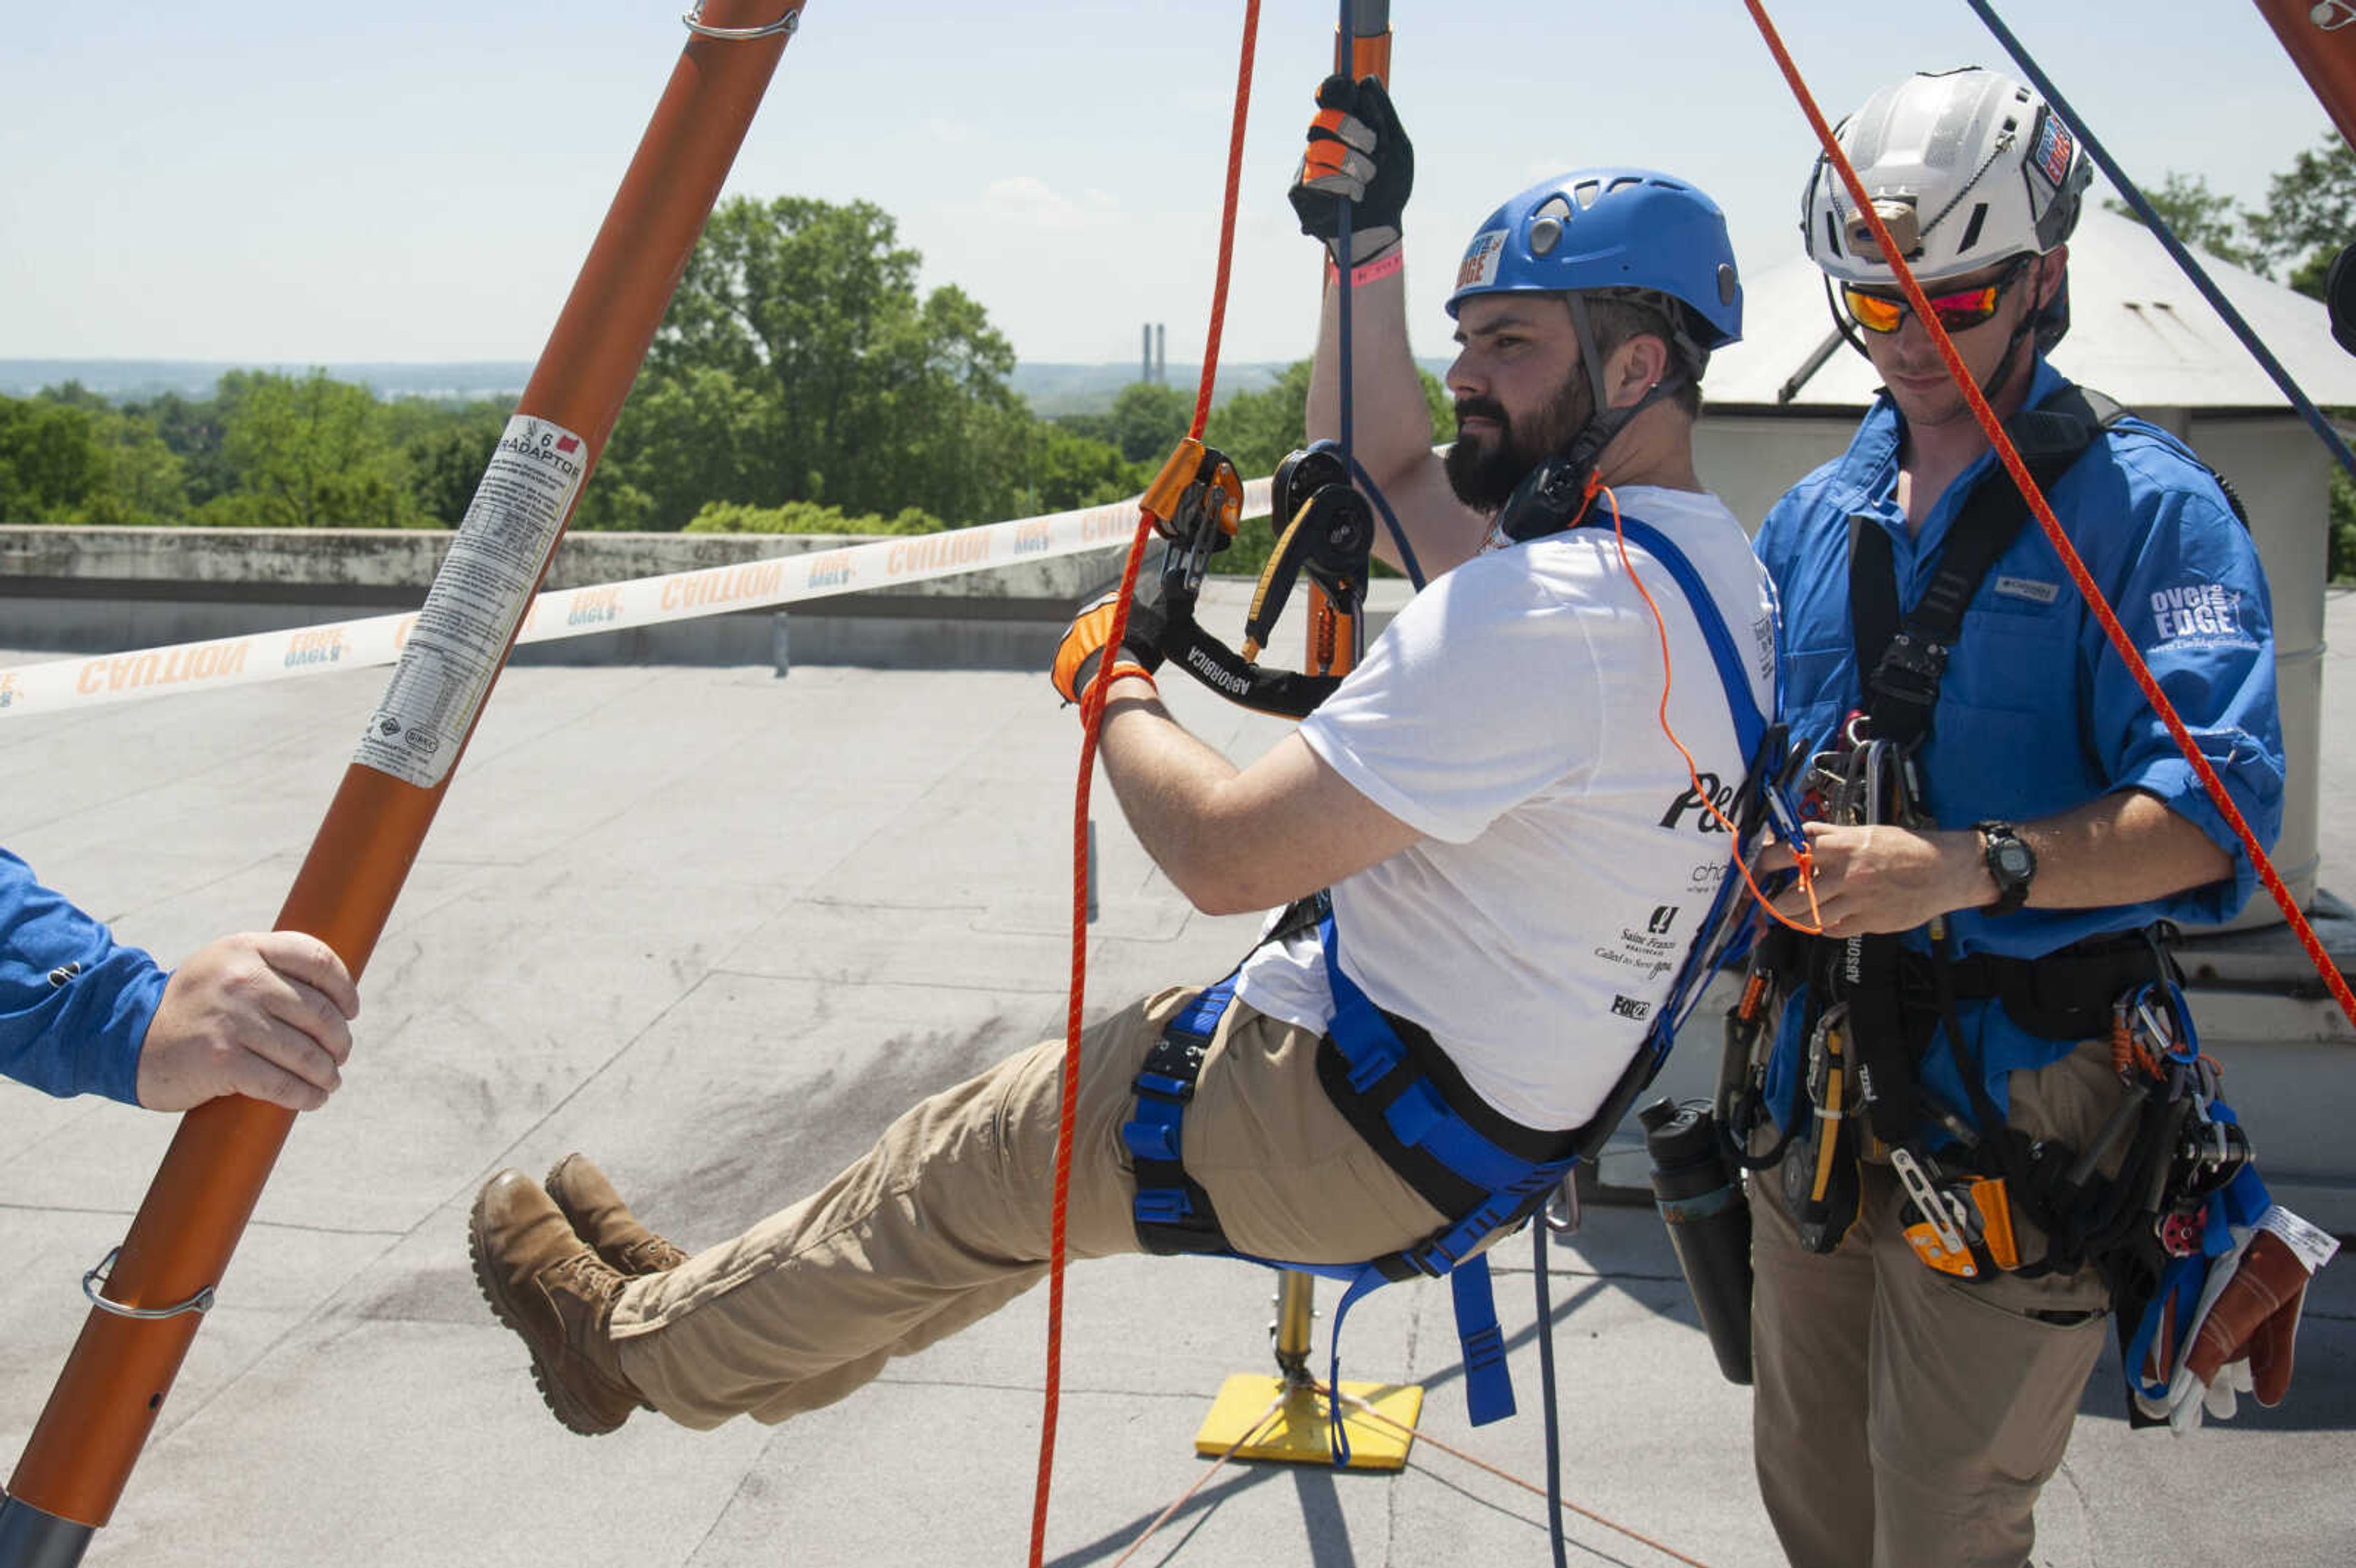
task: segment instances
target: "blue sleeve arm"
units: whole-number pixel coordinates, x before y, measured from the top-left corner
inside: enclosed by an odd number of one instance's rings
[[[2261,846],[2271,852],[2280,829],[2286,768],[2277,704],[2270,596],[2254,542],[2206,475],[2142,493],[2136,508],[2150,515],[2110,584],[2118,618],[2194,742]],[[2199,827],[2233,860],[2233,878],[2155,901],[2158,917],[2208,922],[2231,919],[2259,884],[2256,869],[2196,772],[2098,624],[2089,620],[2085,655],[2092,667],[2092,732],[2112,787],[2145,790]]]
[[[145,1033],[168,977],[145,952],[115,942],[107,927],[35,880],[26,862],[0,848],[0,1073],[60,1097],[90,1093],[135,1104],[138,1059]]]

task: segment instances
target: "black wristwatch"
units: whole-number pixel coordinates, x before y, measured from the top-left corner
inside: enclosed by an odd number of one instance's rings
[[[2037,868],[2036,854],[2008,822],[1990,820],[1975,824],[1983,837],[1983,861],[1999,894],[1996,901],[1983,909],[1989,915],[2007,915],[2021,908],[2026,902]]]

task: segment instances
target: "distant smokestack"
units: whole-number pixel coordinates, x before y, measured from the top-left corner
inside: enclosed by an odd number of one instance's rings
[[[1141,328],[1141,380],[1150,382],[1153,380],[1153,329],[1151,324],[1142,324]]]
[[[1154,373],[1152,379],[1157,384],[1166,384],[1166,324],[1156,324],[1154,330]]]

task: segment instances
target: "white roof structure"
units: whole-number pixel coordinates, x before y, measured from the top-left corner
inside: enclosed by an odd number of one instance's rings
[[[2290,410],[2289,401],[2151,233],[2133,219],[2089,206],[2070,242],[2071,329],[2052,358],[2072,378],[2135,408]],[[1841,342],[1788,400],[1778,394],[1821,347],[1831,328],[1820,272],[1801,254],[1746,279],[1744,339],[1713,356],[1705,386],[1716,413],[1745,406],[1855,409],[1869,403],[1879,382],[1867,360]],[[2356,406],[2356,359],[2331,340],[2323,304],[2266,278],[2196,251],[2209,275],[2312,400],[2326,408]]]

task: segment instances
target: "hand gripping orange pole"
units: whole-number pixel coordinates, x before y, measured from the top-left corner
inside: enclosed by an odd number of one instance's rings
[[[2344,0],[2254,0],[2259,9],[2342,135],[2352,146],[2356,146],[2356,6]]]
[[[517,410],[570,433],[584,478],[610,432],[806,0],[713,0],[690,22],[693,29]],[[11,1502],[91,1530],[107,1522],[197,1329],[199,1311],[143,1319],[93,1308],[10,1481]],[[105,1287],[106,1299],[128,1308],[151,1310],[193,1301],[217,1286],[294,1117],[291,1112],[239,1096],[214,1100],[187,1114],[133,1224]],[[447,786],[449,771],[426,788],[356,761],[348,771],[276,923],[324,939],[357,977],[362,971]],[[578,485],[566,498],[531,581],[522,582],[489,678],[504,662],[523,608],[553,552]],[[19,1563],[70,1561],[32,1547]],[[465,717],[456,749],[471,735],[474,717]]]

